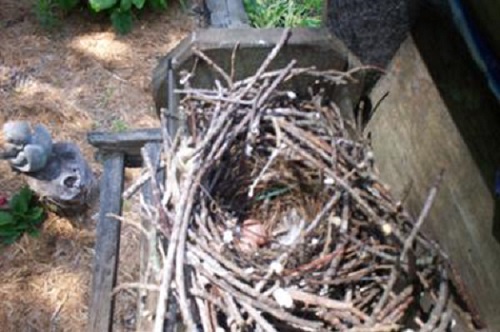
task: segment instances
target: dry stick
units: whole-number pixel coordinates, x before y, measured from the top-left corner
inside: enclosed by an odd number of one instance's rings
[[[381,289],[379,288],[373,288],[367,295],[363,297],[361,301],[355,305],[360,310],[372,303],[372,302],[376,296],[377,297],[381,291]]]
[[[405,314],[408,310],[409,307],[414,301],[415,300],[413,296],[410,296],[403,302],[397,307],[396,307],[392,313],[383,320],[383,323],[387,323],[400,321],[401,319]]]
[[[275,108],[267,109],[264,118],[266,120],[272,120],[277,117],[281,118],[287,116],[297,118],[301,118],[318,121],[321,119],[320,113],[316,112],[306,112],[300,111],[294,108],[289,108],[277,107]]]
[[[380,325],[376,325],[372,327],[356,327],[346,330],[346,332],[388,332],[399,331],[401,327],[397,324],[382,324]]]
[[[234,300],[234,299],[230,294],[225,293],[223,296],[228,311],[231,315],[233,322],[227,324],[232,325],[236,324],[237,327],[241,328],[245,323]]]
[[[257,108],[260,108],[267,100],[270,95],[285,78],[290,72],[294,66],[297,62],[294,58],[280,73],[275,79],[272,83],[262,95],[259,99],[256,105]]]
[[[429,320],[425,324],[420,331],[423,332],[429,332],[434,331],[439,320],[445,308],[448,297],[448,279],[447,272],[445,268],[443,268],[442,271],[440,286],[439,291],[439,296],[436,304],[431,312]]]
[[[334,227],[332,222],[328,222],[327,224],[326,237],[322,252],[321,251],[320,257],[324,257],[325,256],[331,251],[330,248],[333,242],[333,229]]]
[[[150,291],[160,291],[160,288],[156,285],[152,284],[148,284],[136,282],[128,282],[126,283],[122,283],[114,288],[113,291],[113,295],[117,294],[118,293],[123,290],[134,289],[142,289]]]
[[[216,248],[212,245],[198,240],[200,239],[193,239],[200,248],[196,248],[195,250],[201,250],[198,252],[203,252],[209,256],[230,271],[238,275],[239,278],[248,282],[252,279],[246,275],[243,269],[239,267],[232,261],[227,259],[222,255],[218,253]]]
[[[368,319],[367,315],[359,311],[353,307],[352,303],[335,300],[328,298],[309,293],[294,289],[286,289],[287,293],[291,296],[293,300],[302,302],[307,305],[311,305],[316,306],[323,308],[332,309],[342,311],[347,311],[351,312],[355,315],[364,320]]]
[[[341,236],[356,244],[360,246],[362,250],[366,251],[372,254],[377,257],[381,258],[390,262],[394,263],[398,262],[399,257],[392,256],[372,247],[360,240],[353,236],[349,234],[341,234]]]
[[[247,312],[264,331],[269,332],[278,332],[274,327],[261,316],[260,312],[247,303],[241,301],[241,305]]]
[[[156,178],[157,170],[157,162],[153,163],[153,162],[144,147],[140,149],[142,157],[150,175],[153,200],[153,204],[157,207],[159,216],[159,225],[153,225],[158,227],[160,231],[166,231],[162,228],[168,224],[166,212],[161,204],[161,191],[158,182]]]
[[[149,180],[151,175],[149,172],[145,172],[131,185],[123,192],[122,197],[125,200],[130,199],[138,190],[140,188]]]
[[[317,139],[310,133],[306,131],[283,119],[279,119],[278,122],[285,131],[292,136],[296,138],[301,140],[301,142],[306,144],[312,150],[317,153],[326,161],[330,161],[332,153],[334,152],[330,145],[323,141]]]
[[[289,75],[285,80],[289,80],[293,77],[303,74],[311,70],[315,70],[316,66],[311,66],[309,67],[301,67],[292,69]],[[249,77],[234,83],[234,89],[239,89],[248,84],[254,80],[255,75],[250,77]],[[277,69],[279,70],[274,70],[263,73],[262,73],[256,81],[259,79],[267,79],[272,78],[278,75],[281,71],[281,69]]]
[[[229,88],[233,88],[233,83],[231,77],[220,67],[211,59],[200,50],[196,47],[192,49],[193,53],[195,54],[203,60],[209,65],[213,68],[214,68],[217,73],[219,73],[226,82]]]
[[[223,302],[217,297],[211,294],[209,294],[204,290],[201,288],[197,288],[199,289],[191,289],[190,292],[191,295],[197,298],[200,298],[217,306],[226,313],[227,309]]]
[[[432,206],[436,196],[444,174],[444,169],[439,174],[434,184],[429,193],[428,197],[416,223],[414,227],[407,240],[405,241],[402,253],[401,254],[401,261],[404,261],[408,252],[411,248],[416,237]]]
[[[177,245],[176,270],[176,284],[179,297],[179,304],[182,315],[189,331],[195,331],[195,325],[187,298],[184,273],[185,268],[184,263],[186,242],[188,225],[191,218],[191,212],[193,204],[193,199],[196,189],[196,183],[191,184],[191,188],[189,188],[188,200],[186,208],[183,212],[183,220],[180,229],[180,234]]]
[[[403,291],[391,300],[380,313],[379,316],[379,321],[384,321],[385,318],[390,315],[395,308],[410,297],[412,297],[413,287],[411,284],[410,286],[406,287]]]
[[[226,102],[232,104],[250,106],[253,104],[253,100],[243,100],[238,98],[230,97],[222,96],[224,95],[213,96],[201,93],[199,90],[193,89],[176,89],[175,92],[181,94],[190,94],[189,98],[210,103],[215,104],[220,101]]]
[[[322,323],[308,320],[297,317],[280,308],[277,308],[262,302],[263,299],[256,300],[251,298],[246,294],[233,287],[224,280],[215,277],[208,271],[207,271],[203,265],[199,265],[198,268],[205,276],[208,279],[215,285],[230,293],[237,298],[240,303],[246,303],[256,308],[264,311],[282,320],[303,328],[308,331],[318,331],[323,325]]]
[[[235,71],[235,67],[236,53],[240,46],[240,42],[237,42],[234,47],[232,51],[231,58],[231,70],[230,75],[231,81],[234,81]]]
[[[208,332],[214,332],[214,330],[210,320],[209,310],[206,302],[208,301],[194,295],[198,290],[200,293],[203,286],[198,284],[199,280],[199,273],[196,273],[196,278],[194,275],[192,276],[193,280],[193,287],[190,291],[191,295],[195,297],[195,301],[197,306],[201,322],[203,329],[203,331]]]
[[[439,326],[433,331],[436,332],[444,332],[448,331],[448,328],[452,320],[453,309],[452,311],[452,309],[449,305],[447,309],[441,317]]]
[[[165,259],[160,292],[158,299],[158,303],[156,311],[156,317],[153,332],[162,332],[166,309],[169,298],[170,284],[173,277],[175,261],[175,256],[177,248],[177,244],[180,236],[180,232],[183,227],[183,221],[181,212],[182,212],[187,201],[187,196],[190,192],[190,188],[192,184],[192,173],[187,181],[184,192],[180,201],[180,205],[177,206],[178,208],[175,219],[169,245],[168,246],[167,255]]]
[[[209,262],[209,265],[215,268],[209,271],[208,267],[204,266],[204,270],[211,272],[212,275],[217,275],[226,282],[233,287],[240,290],[246,294],[254,298],[258,298],[260,302],[264,303],[270,307],[279,307],[276,303],[269,299],[265,297],[263,297],[261,293],[255,290],[250,286],[242,282],[235,277],[228,273],[226,269],[221,266],[214,260],[210,261],[211,257],[206,253],[192,248],[193,254],[197,256],[205,262]]]
[[[109,213],[105,216],[118,220],[116,221],[120,221],[123,225],[125,224],[129,225],[133,227],[139,231],[145,236],[149,236],[149,233],[142,224],[138,222],[134,222],[125,218],[125,217],[117,215],[112,213]]]
[[[278,157],[280,153],[280,149],[276,147],[271,154],[271,155],[266,163],[252,183],[249,188],[248,195],[249,198],[253,198],[255,188],[262,179],[274,160]]]
[[[338,268],[346,250],[345,248],[346,248],[348,241],[344,239],[340,242],[336,244],[335,252],[339,252],[339,255],[335,256],[330,265],[327,271],[326,271],[324,280],[332,279],[337,275],[338,269]]]
[[[337,192],[327,203],[320,212],[321,213],[317,214],[315,218],[309,225],[306,229],[304,237],[305,236],[306,236],[312,232],[319,224],[323,219],[332,209],[339,201],[341,196],[340,192]]]
[[[378,226],[382,228],[384,222],[366,202],[361,197],[349,184],[345,179],[339,177],[334,171],[330,169],[322,162],[313,157],[312,155],[296,146],[292,141],[284,137],[283,136],[283,140],[287,145],[287,146],[312,163],[316,168],[321,169],[329,176],[343,189],[347,191],[351,196],[358,204],[361,208]],[[404,242],[403,236],[397,229],[393,229],[394,235],[403,242]]]
[[[238,95],[240,98],[245,96],[247,94],[264,72],[277,55],[288,39],[290,35],[290,28],[286,28],[283,32],[282,36],[278,42],[268,55],[257,71],[255,75],[252,77],[247,85]]]
[[[249,127],[249,132],[247,136],[247,141],[254,143],[252,139],[254,134],[257,129],[262,117],[263,111],[259,109],[267,100],[270,95],[285,78],[291,70],[296,63],[296,60],[292,60],[280,73],[273,81],[269,87],[261,95],[260,93],[265,86],[265,84],[259,91],[259,92],[255,98],[256,101],[252,109],[252,118],[253,120]]]
[[[406,255],[408,251],[412,247],[419,230],[427,216],[432,206],[438,190],[440,184],[442,180],[444,171],[441,171],[434,183],[430,191],[423,208],[412,231],[408,237],[404,242],[403,248],[402,252],[400,256],[399,262],[403,262]],[[374,324],[378,315],[382,309],[386,302],[396,282],[398,274],[399,264],[395,264],[391,270],[390,278],[382,296],[379,300],[373,311],[369,323]]]

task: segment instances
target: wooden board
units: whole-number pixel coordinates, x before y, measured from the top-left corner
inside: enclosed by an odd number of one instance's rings
[[[370,122],[367,129],[372,132],[375,158],[383,180],[390,184],[396,195],[401,196],[407,187],[411,187],[406,205],[414,215],[418,214],[429,188],[440,169],[445,168],[444,180],[425,230],[434,237],[449,254],[456,269],[461,276],[468,290],[470,299],[490,331],[500,331],[500,230],[500,203],[493,193],[495,173],[500,166],[500,106],[489,90],[482,75],[471,58],[461,38],[445,19],[427,12],[416,27],[413,38],[407,39],[390,65],[388,74],[377,84],[371,95],[373,103],[380,100],[385,93],[389,92]]]
[[[96,132],[90,132],[87,136],[88,142],[95,147],[99,149],[100,154],[106,153],[112,151],[121,152],[125,154],[125,167],[141,167],[142,165],[141,149],[147,142],[161,142],[162,140],[161,130],[158,128],[151,128],[149,129],[142,129],[132,130],[122,133]],[[96,156],[102,160],[101,155]]]
[[[122,209],[122,201],[121,196],[123,188],[124,166],[124,154],[120,152],[106,154],[104,161],[104,170],[101,181],[99,217],[96,230],[96,240],[91,297],[89,305],[89,318],[87,331],[92,332],[101,332],[112,331],[112,320],[114,305],[114,300],[112,293],[116,280],[120,241],[120,231],[121,223],[107,214],[112,214],[121,215]]]

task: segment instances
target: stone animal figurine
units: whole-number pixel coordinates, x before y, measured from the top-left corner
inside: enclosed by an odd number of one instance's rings
[[[90,204],[96,196],[98,185],[92,170],[75,144],[67,142],[53,143],[51,136],[46,127],[40,124],[32,126],[26,121],[11,121],[3,125],[4,150],[0,155],[1,159],[6,160],[14,170],[25,175],[28,184],[31,188],[53,211],[65,214],[70,214],[80,212]]]

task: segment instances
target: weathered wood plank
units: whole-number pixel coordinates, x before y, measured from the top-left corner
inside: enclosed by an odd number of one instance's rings
[[[101,332],[112,331],[112,327],[114,303],[112,292],[116,282],[118,263],[120,240],[120,230],[121,226],[119,221],[107,216],[110,213],[120,215],[122,211],[122,203],[121,194],[123,189],[124,167],[124,155],[120,152],[106,154],[104,161],[104,170],[101,181],[100,202],[100,209],[96,232],[96,236],[95,254],[93,266],[93,276],[91,297],[89,307],[88,332]]]
[[[146,143],[153,142],[158,142],[162,141],[161,132],[159,128],[143,129],[133,130],[121,133],[97,132],[90,132],[87,136],[88,142],[95,147],[101,150],[122,152],[135,155],[140,155],[140,150]]]
[[[147,142],[161,142],[162,140],[161,130],[158,128],[152,128],[150,129],[144,129],[132,130],[127,132],[121,133],[97,132],[91,132],[87,134],[87,139],[90,144],[99,149],[99,153],[105,153],[111,151],[121,152],[125,154],[125,167],[142,167],[142,160],[140,150]]]
[[[391,185],[394,193],[400,197],[407,187],[411,186],[406,206],[416,216],[425,199],[429,187],[441,168],[445,168],[445,176],[425,229],[430,234],[436,239],[450,256],[454,266],[461,276],[468,290],[471,304],[475,306],[490,331],[500,331],[500,238],[497,231],[500,224],[499,204],[493,193],[495,170],[500,164],[500,108],[470,56],[461,38],[442,17],[428,13],[414,30],[414,36],[404,43],[389,68],[388,73],[376,86],[371,97],[376,103],[386,92],[390,92],[368,125],[368,130],[372,132],[375,157],[382,178]]]

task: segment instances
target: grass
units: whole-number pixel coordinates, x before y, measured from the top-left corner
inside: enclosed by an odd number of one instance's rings
[[[245,9],[253,27],[258,28],[289,27],[308,27],[312,28],[321,26],[321,14],[323,7],[323,0],[244,0]]]
[[[128,124],[124,121],[121,119],[117,119],[112,122],[112,131],[116,133],[121,133],[127,131],[129,128]]]

